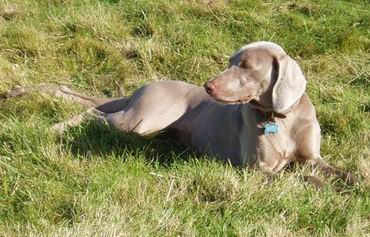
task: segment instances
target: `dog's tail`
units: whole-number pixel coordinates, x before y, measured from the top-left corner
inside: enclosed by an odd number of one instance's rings
[[[77,103],[85,107],[89,108],[93,107],[102,112],[107,113],[112,113],[117,112],[126,108],[130,98],[129,97],[113,98],[97,98],[84,95],[76,92],[70,89],[66,85],[44,84],[39,84],[37,85],[24,87],[16,85],[10,90],[0,94],[0,98],[7,99],[23,96],[32,93],[47,93],[57,97],[60,97],[72,102]],[[124,94],[123,87],[121,86],[119,87],[120,95]]]

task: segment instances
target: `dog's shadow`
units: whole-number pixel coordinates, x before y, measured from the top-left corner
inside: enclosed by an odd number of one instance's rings
[[[66,150],[68,150],[78,159],[89,159],[98,157],[102,159],[109,158],[121,159],[126,160],[127,157],[142,157],[150,163],[155,162],[164,167],[169,167],[174,163],[186,161],[200,157],[204,158],[204,153],[203,155],[179,144],[176,140],[171,132],[163,132],[150,137],[144,137],[131,133],[125,133],[107,125],[94,121],[89,121],[82,126],[71,129],[64,135],[60,137],[60,140]],[[294,173],[300,165],[295,162],[291,162],[284,168],[285,172]],[[343,194],[347,186],[343,185],[338,188],[338,183],[336,183],[336,191],[340,190]],[[218,161],[215,156],[207,156],[207,159]],[[234,167],[238,172],[242,171],[241,167]],[[320,186],[313,183],[316,188]]]
[[[67,134],[60,136],[60,140],[63,146],[68,150],[76,157],[80,159],[89,159],[92,157],[102,157],[100,158],[116,157],[124,159],[128,156],[144,156],[145,160],[152,162],[158,162],[162,165],[168,166],[177,160],[187,160],[197,153],[192,151],[178,143],[171,132],[165,132],[159,133],[154,136],[144,137],[131,133],[125,133],[107,125],[94,121],[90,121],[77,128],[72,128],[68,130]]]

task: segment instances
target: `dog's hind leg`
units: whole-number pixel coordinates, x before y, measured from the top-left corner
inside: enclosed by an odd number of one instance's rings
[[[52,95],[58,97],[65,99],[68,101],[74,102],[88,108],[86,111],[56,124],[51,127],[52,130],[60,134],[64,132],[69,128],[78,126],[85,121],[93,118],[97,119],[102,122],[107,122],[106,116],[110,113],[115,113],[124,110],[130,98],[96,98],[83,95],[75,92],[70,89],[65,85],[45,84],[39,84],[37,85],[27,87],[15,86],[10,90],[0,95],[0,97],[7,99],[10,98],[18,97],[32,93],[47,93]]]
[[[78,126],[84,122],[93,118],[99,120],[100,122],[107,123],[107,119],[106,118],[107,114],[98,110],[94,108],[89,108],[84,112],[72,117],[71,118],[61,122],[57,123],[50,128],[56,133],[60,134],[64,133],[67,129]]]
[[[80,104],[89,108],[87,111],[63,122],[54,125],[53,129],[59,132],[63,132],[69,127],[77,126],[88,118],[95,117],[107,122],[112,126],[124,132],[133,132],[142,135],[150,135],[166,128],[176,121],[188,111],[190,101],[194,100],[193,107],[203,98],[202,88],[176,81],[158,81],[144,86],[135,91],[132,96],[128,97],[112,99],[98,99],[82,95],[74,92],[67,87],[63,86],[44,84],[31,87],[16,87],[4,94],[3,97],[8,98],[20,96],[32,92],[46,92],[51,94]]]
[[[119,113],[124,113],[127,105],[129,101],[129,98],[119,98],[117,99],[112,99],[105,103],[97,106],[88,108],[87,110],[62,122],[60,122],[52,126],[52,130],[60,134],[64,132],[69,128],[76,127],[78,126],[87,120],[93,118],[97,119],[101,122],[108,123],[114,126],[116,125],[108,119],[108,115]]]

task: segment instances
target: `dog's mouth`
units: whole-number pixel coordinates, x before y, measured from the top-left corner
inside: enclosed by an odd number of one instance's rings
[[[213,99],[220,103],[225,104],[245,104],[250,102],[253,98],[252,96],[249,96],[245,98],[241,98],[237,100],[226,100],[218,98],[214,98],[213,96]]]

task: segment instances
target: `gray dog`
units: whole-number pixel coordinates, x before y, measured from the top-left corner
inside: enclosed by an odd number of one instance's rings
[[[163,130],[171,129],[181,143],[195,150],[214,154],[236,166],[256,166],[270,173],[278,172],[291,161],[297,161],[321,168],[327,173],[335,175],[351,183],[353,179],[352,175],[334,168],[323,161],[320,154],[320,129],[313,104],[305,93],[306,81],[302,72],[296,61],[289,57],[281,47],[274,43],[261,41],[246,45],[237,51],[229,60],[229,67],[213,79],[204,84],[204,88],[178,81],[158,81],[141,87],[130,96],[116,99],[100,99],[88,97],[74,92],[64,86],[50,85],[40,85],[28,88],[16,86],[4,96],[9,97],[15,97],[34,91],[45,91],[72,100],[88,107],[87,111],[68,120],[54,125],[53,129],[61,133],[69,127],[76,126],[86,119],[94,117],[106,122],[118,129],[127,132],[132,132],[142,135],[148,135]]]

